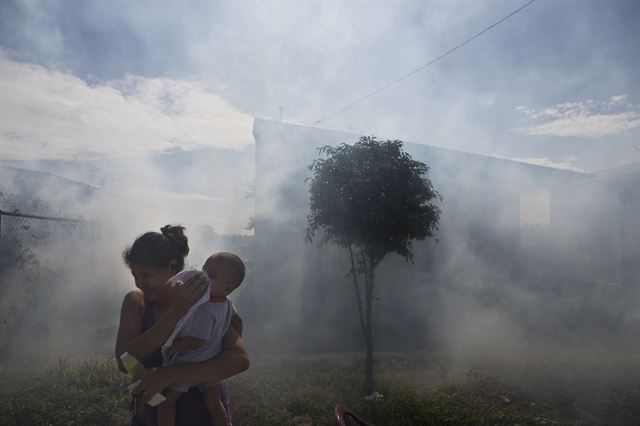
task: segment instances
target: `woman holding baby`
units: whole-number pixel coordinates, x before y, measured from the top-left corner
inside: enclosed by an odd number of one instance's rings
[[[140,361],[149,371],[141,375],[142,381],[135,389],[134,410],[132,426],[156,426],[158,422],[157,409],[145,403],[172,384],[187,383],[218,382],[235,375],[247,369],[249,365],[249,358],[242,339],[234,327],[230,326],[224,335],[221,352],[209,360],[196,363],[182,363],[162,367],[162,355],[159,349],[169,336],[180,319],[207,291],[208,281],[202,275],[196,275],[177,288],[171,288],[166,284],[169,279],[184,268],[184,259],[189,251],[187,237],[183,234],[184,227],[167,225],[161,229],[161,233],[149,232],[139,237],[124,253],[124,260],[131,270],[137,289],[128,293],[123,300],[116,346],[116,357],[120,371],[127,372],[119,356],[126,352]],[[208,413],[199,390],[194,387],[180,397],[176,404],[176,425],[210,426],[212,421]],[[222,385],[221,402],[228,407],[226,388]]]

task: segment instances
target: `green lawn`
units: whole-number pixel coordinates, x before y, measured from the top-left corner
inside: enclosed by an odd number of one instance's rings
[[[361,392],[361,362],[353,357],[337,356],[294,358],[273,358],[256,360],[249,371],[229,381],[232,395],[232,406],[236,425],[333,425],[333,405],[339,401],[377,425],[517,425],[545,424],[550,425],[640,425],[640,356],[633,354],[577,353],[552,353],[487,359],[440,356],[423,356],[380,355],[376,366],[378,390],[385,398],[373,404],[365,401]],[[126,379],[115,368],[112,358],[89,361],[22,362],[0,368],[0,425],[93,425],[98,418],[103,425],[128,425]]]

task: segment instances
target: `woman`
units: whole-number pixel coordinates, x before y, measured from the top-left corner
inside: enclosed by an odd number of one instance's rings
[[[133,245],[123,253],[124,260],[131,270],[137,289],[128,293],[123,300],[116,346],[116,357],[119,369],[126,373],[119,356],[126,351],[139,359],[146,368],[158,368],[155,372],[145,377],[135,391],[139,398],[139,403],[134,405],[133,426],[155,426],[157,422],[157,409],[141,402],[145,402],[171,384],[184,383],[218,382],[246,370],[249,365],[249,358],[241,338],[233,327],[229,327],[223,341],[223,351],[215,357],[205,362],[189,364],[178,364],[160,368],[162,361],[160,347],[168,337],[178,321],[205,292],[207,283],[203,278],[195,277],[179,287],[173,297],[168,297],[166,281],[184,268],[184,259],[189,251],[187,237],[183,234],[184,227],[167,225],[161,229],[161,233],[149,232],[137,238]],[[193,388],[178,400],[176,407],[176,425],[211,425],[211,421],[197,388]],[[226,392],[222,392],[223,402],[227,402]]]

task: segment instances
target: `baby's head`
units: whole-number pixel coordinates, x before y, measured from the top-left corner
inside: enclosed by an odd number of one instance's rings
[[[225,297],[238,287],[239,287],[243,280],[245,275],[245,267],[243,262],[237,255],[226,252],[220,252],[212,255],[208,258],[203,266],[203,270],[208,274],[212,284],[211,289],[211,295],[214,297]]]

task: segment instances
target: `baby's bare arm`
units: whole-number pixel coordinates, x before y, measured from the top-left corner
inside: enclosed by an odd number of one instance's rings
[[[203,339],[188,336],[183,338],[177,338],[167,352],[169,356],[178,352],[195,350],[201,347],[206,341]]]

